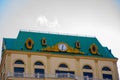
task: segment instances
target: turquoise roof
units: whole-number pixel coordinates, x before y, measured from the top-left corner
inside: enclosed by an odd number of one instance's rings
[[[46,47],[44,46],[42,46],[41,41],[42,38],[45,38],[47,41],[47,46],[52,46],[60,42],[63,42],[67,44],[73,48],[75,48],[75,42],[78,41],[80,42],[80,51],[84,52],[84,54],[75,54],[64,52],[52,52],[52,54],[61,54],[70,55],[75,56],[73,55],[84,56],[92,56],[97,57],[112,58],[116,58],[112,55],[111,51],[111,49],[110,51],[107,47],[103,47],[95,37],[91,37],[77,36],[68,35],[54,34],[48,33],[32,32],[24,31],[20,31],[17,38],[16,39],[10,38],[4,38],[3,41],[6,47],[6,50],[19,50],[26,51],[35,52],[39,52],[43,50],[40,50]],[[25,47],[25,43],[28,38],[30,38],[34,41],[34,45],[33,49],[30,50]],[[89,50],[91,44],[93,44],[93,43],[97,45],[98,49],[98,51],[99,55],[91,54],[91,52]]]

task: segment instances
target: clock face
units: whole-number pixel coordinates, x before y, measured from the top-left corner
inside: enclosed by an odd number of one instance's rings
[[[62,43],[63,44],[59,44],[58,46],[59,50],[64,51],[68,50],[67,49],[67,46],[66,45]]]

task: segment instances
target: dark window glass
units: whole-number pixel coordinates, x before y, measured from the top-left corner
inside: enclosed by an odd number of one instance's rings
[[[47,43],[46,39],[44,37],[42,40],[42,45],[46,45]]]
[[[43,43],[46,44],[46,40],[44,38]]]
[[[111,69],[107,67],[103,67],[102,70],[103,71],[111,71]]]
[[[77,42],[77,46],[80,46],[79,42]]]
[[[24,62],[20,60],[18,60],[14,63],[17,64],[24,64]]]
[[[77,41],[76,44],[76,48],[80,48],[80,42]]]
[[[24,76],[23,72],[24,74],[24,68],[16,67],[14,67],[14,76],[17,77],[23,77]]]
[[[92,48],[94,52],[96,51],[96,47],[94,45]]]
[[[44,78],[44,69],[35,69],[34,73],[35,71],[35,77],[38,78]]]
[[[84,80],[88,80],[88,78],[91,80],[92,80],[93,76],[93,73],[89,72],[83,72],[84,78]]]
[[[112,75],[110,74],[103,74],[103,79],[107,79],[105,80],[109,79],[107,80],[112,80]]]
[[[41,62],[36,62],[35,65],[39,65],[43,66],[43,63]]]
[[[74,74],[76,74],[72,71],[66,71],[56,70],[56,77],[61,78],[75,78]]]
[[[29,40],[28,43],[29,46],[33,45],[32,44],[31,40]]]
[[[85,69],[92,69],[89,65],[86,65],[82,68]]]
[[[67,68],[69,67],[65,64],[60,64],[59,67],[66,68]]]

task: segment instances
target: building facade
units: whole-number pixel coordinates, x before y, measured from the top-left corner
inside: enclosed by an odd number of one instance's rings
[[[64,35],[58,34],[42,33],[36,32],[20,31],[17,38],[5,38],[3,39],[2,52],[2,58],[0,66],[0,79],[3,80],[119,80],[118,76],[117,63],[117,58],[112,55],[111,51],[107,47],[103,47],[98,40],[94,37],[75,36],[71,35]]]

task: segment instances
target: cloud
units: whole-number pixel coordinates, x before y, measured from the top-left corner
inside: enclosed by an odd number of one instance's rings
[[[39,17],[38,17],[37,21],[38,25],[43,26],[48,26],[48,21],[46,17],[45,16],[41,16]]]
[[[60,26],[57,19],[49,23],[49,27],[60,27]]]
[[[52,28],[60,27],[60,26],[57,19],[52,20],[54,21],[47,20],[49,19],[45,16],[40,16],[39,18],[38,16],[37,22],[37,26],[47,27]]]

